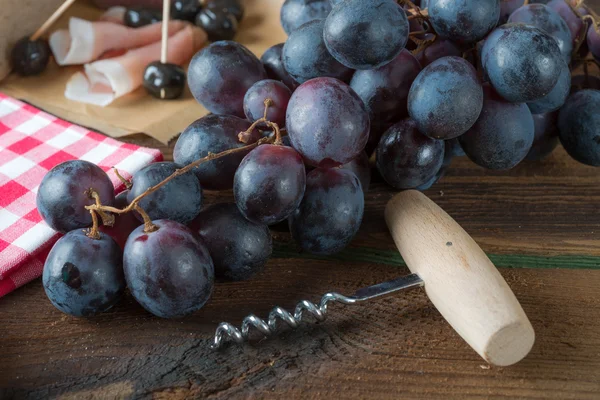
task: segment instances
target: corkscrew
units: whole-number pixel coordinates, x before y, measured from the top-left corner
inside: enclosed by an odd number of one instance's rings
[[[265,336],[271,336],[277,332],[277,321],[281,320],[293,329],[298,327],[305,312],[310,314],[319,322],[326,320],[328,303],[337,302],[348,305],[389,296],[401,291],[423,286],[423,281],[414,273],[406,276],[360,289],[356,291],[354,295],[348,296],[333,292],[327,293],[322,297],[318,306],[307,300],[300,301],[296,306],[293,314],[280,307],[276,307],[270,312],[266,321],[261,319],[252,313],[243,319],[240,330],[230,323],[222,322],[217,328],[211,348],[216,349],[222,346],[226,335],[236,343],[241,344],[248,339],[250,333],[249,328],[254,327]]]
[[[326,319],[329,303],[337,302],[349,305],[381,298],[414,288],[423,287],[429,298],[446,320],[469,345],[490,364],[505,366],[518,362],[528,354],[535,340],[534,330],[518,301],[506,282],[477,243],[442,209],[420,192],[410,190],[399,193],[388,202],[385,211],[385,218],[397,247],[412,274],[389,281],[359,289],[353,295],[347,296],[333,292],[324,295],[318,305],[306,300],[300,301],[292,314],[281,307],[275,307],[264,320],[251,313],[242,322],[240,329],[224,321],[217,327],[211,348],[218,349],[229,339],[238,344],[244,343],[249,337],[251,327],[265,336],[272,336],[279,327],[279,319],[292,328],[297,328],[306,314],[311,314],[318,323]]]

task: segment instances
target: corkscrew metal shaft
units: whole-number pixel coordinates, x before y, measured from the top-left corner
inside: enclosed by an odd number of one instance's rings
[[[241,325],[241,330],[229,323],[223,321],[217,328],[211,348],[218,349],[224,344],[227,337],[231,338],[236,344],[241,344],[248,339],[250,326],[254,327],[265,336],[272,336],[276,331],[278,318],[293,328],[297,328],[305,311],[314,316],[317,321],[326,320],[327,306],[329,302],[339,302],[343,304],[353,304],[374,299],[386,297],[400,291],[416,288],[424,285],[423,281],[417,274],[411,274],[390,281],[384,282],[357,290],[352,297],[333,292],[325,294],[321,299],[318,306],[308,300],[303,300],[298,303],[293,314],[280,307],[276,307],[270,312],[267,321],[263,320],[252,314],[245,317]]]

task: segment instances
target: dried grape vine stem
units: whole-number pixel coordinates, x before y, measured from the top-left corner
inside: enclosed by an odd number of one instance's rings
[[[176,171],[162,181],[155,185],[148,188],[142,193],[132,200],[128,206],[121,209],[110,206],[102,205],[98,195],[94,190],[89,190],[89,196],[95,199],[96,203],[84,207],[91,212],[93,224],[87,234],[89,237],[97,239],[100,237],[98,231],[99,220],[97,214],[101,217],[103,224],[112,226],[114,222],[114,216],[108,213],[118,214],[122,214],[130,212],[134,210],[140,214],[144,221],[144,231],[148,233],[157,230],[157,226],[153,224],[147,213],[139,206],[139,202],[145,197],[151,194],[159,189],[175,178],[188,172],[201,164],[233,154],[251,150],[263,144],[271,144],[280,145],[283,143],[281,139],[281,133],[278,125],[266,119],[268,107],[273,104],[272,99],[266,99],[264,103],[265,107],[263,117],[254,122],[246,131],[240,132],[239,136],[240,142],[247,143],[250,133],[258,124],[263,123],[274,130],[274,135],[270,137],[264,137],[253,143],[237,148],[230,149],[217,153],[210,153],[206,156],[191,163]],[[117,176],[121,180],[130,184],[115,169]]]

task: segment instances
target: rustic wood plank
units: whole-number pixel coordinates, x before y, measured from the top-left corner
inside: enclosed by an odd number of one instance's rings
[[[221,320],[239,322],[250,311],[264,317],[274,304],[290,308],[299,299],[317,300],[321,294],[331,290],[350,292],[358,287],[389,279],[407,272],[404,268],[364,263],[335,263],[313,260],[273,259],[263,274],[250,282],[218,284],[211,303],[200,312],[182,320],[161,320],[148,315],[129,296],[110,313],[88,320],[68,317],[55,310],[46,299],[39,280],[0,301],[2,321],[11,321],[9,330],[5,324],[0,341],[0,397],[33,398],[70,394],[75,398],[118,395],[148,398],[164,395],[228,398],[249,397],[310,397],[363,398],[367,396],[393,398],[403,395],[418,398],[484,396],[493,395],[524,398],[597,398],[600,388],[600,270],[562,270],[500,269],[519,299],[537,332],[537,341],[530,355],[518,365],[506,368],[488,367],[454,332],[429,302],[423,291],[414,291],[367,305],[348,307],[334,305],[329,319],[323,324],[307,324],[296,331],[283,330],[279,337],[246,347],[231,346],[220,352],[212,352],[207,346],[216,325]]]

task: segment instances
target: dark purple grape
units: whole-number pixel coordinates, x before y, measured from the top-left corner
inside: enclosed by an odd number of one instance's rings
[[[429,20],[438,34],[443,38],[449,39],[456,42],[472,43],[482,39],[497,25],[500,15],[500,0],[465,0],[461,1],[451,0],[428,0],[428,6]]]
[[[404,9],[393,0],[345,0],[334,8],[327,17],[323,29],[323,38],[328,50],[335,59],[347,67],[354,69],[369,69],[381,67],[396,58],[405,46],[408,40],[409,30],[408,20]]]
[[[261,63],[252,52],[240,44],[230,41],[219,41],[212,44],[196,53],[189,64],[188,73],[188,85],[193,95],[197,101],[211,112],[217,114],[229,114],[244,118],[243,105],[244,95],[251,86],[258,81],[267,78],[266,73]]]
[[[397,57],[389,63],[376,69],[356,71],[350,82],[350,86],[363,101],[369,113],[370,121],[375,121],[379,124],[386,124],[395,122],[407,116],[407,98],[412,83],[421,70],[419,63],[415,57],[407,50],[403,49]]]
[[[135,211],[122,214],[115,214],[115,222],[112,227],[105,225],[100,225],[99,230],[112,237],[113,240],[118,244],[121,249],[123,249],[128,237],[134,229],[138,227],[141,223],[139,219],[135,215]],[[129,205],[127,198],[129,191],[125,190],[117,195],[115,198],[114,207],[122,209]]]
[[[584,74],[580,75],[576,75],[571,78],[571,94],[583,89],[591,89],[600,90],[600,79],[599,77],[587,74],[588,75]]]
[[[379,143],[381,136],[393,125],[399,121],[395,121],[391,123],[382,123],[376,120],[371,122],[370,128],[369,137],[366,147],[365,145],[365,150],[368,155],[372,155]]]
[[[144,88],[153,96],[160,99],[174,99],[180,97],[184,91],[186,78],[184,69],[178,65],[170,63],[164,63],[156,61],[149,64],[144,71],[143,82]]]
[[[469,158],[477,164],[485,168],[496,170],[504,170],[512,168],[523,160],[531,148],[534,137],[534,125],[532,116],[526,104],[517,104],[506,101],[497,94],[489,84],[484,84],[484,102],[480,117],[471,129],[459,138],[460,144]]]
[[[250,152],[242,161],[235,175],[233,193],[238,207],[243,215],[251,221],[262,224],[271,225],[285,220],[299,205],[305,190],[306,180],[306,174],[302,157],[292,147],[265,144],[258,147]]]
[[[91,316],[106,311],[116,304],[125,289],[125,282],[123,274],[122,257],[121,249],[107,234],[100,233],[100,239],[91,239],[82,229],[77,229],[68,233],[56,242],[49,253],[44,266],[42,279],[46,294],[54,306],[64,313],[76,316]]]
[[[553,0],[546,3],[548,7],[552,9],[558,13],[568,25],[573,41],[577,39],[582,29],[585,29],[586,25],[571,9],[566,3],[565,0]],[[583,10],[579,8],[580,14]]]
[[[564,62],[559,79],[552,91],[545,96],[533,102],[527,103],[528,106],[532,114],[537,114],[550,112],[558,110],[565,102],[570,91],[571,85],[571,73],[568,65]]]
[[[180,165],[186,165],[207,156],[209,152],[216,154],[229,149],[242,147],[247,145],[239,141],[238,134],[248,129],[251,124],[246,120],[234,116],[210,114],[197,120],[188,126],[180,135],[174,147],[173,156],[176,163]],[[202,187],[209,190],[224,190],[232,188],[235,173],[241,161],[248,152],[242,151],[201,164],[193,169]],[[258,130],[253,130],[248,143],[253,143],[262,137]]]
[[[251,123],[263,117],[265,108],[265,100],[270,99],[271,103],[267,110],[266,116],[267,120],[276,123],[280,127],[285,127],[285,117],[288,104],[292,93],[288,87],[282,83],[276,80],[266,79],[256,83],[249,89],[244,98],[244,111],[247,118]]]
[[[540,4],[529,4],[519,8],[509,17],[508,23],[524,23],[538,28],[551,36],[555,39],[566,63],[570,61],[573,48],[573,40],[569,27],[562,17],[555,11],[546,5]]]
[[[359,97],[349,86],[338,80],[331,78],[315,78],[299,86],[293,94],[288,105],[286,119],[287,129],[293,146],[312,166],[331,167],[347,163],[359,155],[367,143],[369,131],[369,117],[363,102]]]
[[[124,25],[134,28],[138,28],[147,25],[153,24],[162,21],[162,15],[158,11],[150,9],[138,7],[134,7],[126,10],[124,17]]]
[[[114,205],[114,188],[111,181],[105,172],[99,167],[91,162],[80,160],[72,160],[61,163],[50,170],[44,177],[38,189],[36,200],[38,211],[47,224],[54,230],[64,233],[77,229],[88,227],[92,225],[92,218],[90,212],[84,207],[96,203],[90,192],[90,188],[98,194],[103,205],[110,206]]]
[[[275,80],[281,81],[283,83],[292,91],[294,91],[298,84],[290,74],[285,69],[282,59],[282,55],[284,43],[280,43],[269,48],[262,54],[261,60],[269,78]]]
[[[422,70],[411,86],[408,98],[408,113],[417,124],[420,131],[431,137],[441,139],[451,139],[463,134],[474,124],[480,113],[483,102],[483,92],[475,68],[462,58],[450,56],[438,59]]]
[[[559,126],[559,137],[563,146],[570,156],[581,163],[593,166],[600,166],[600,90],[585,89],[576,92],[569,97],[559,113],[558,128]]]
[[[553,113],[533,114],[534,128],[534,140],[531,148],[525,159],[531,161],[535,161],[540,160],[550,155],[557,145],[558,143],[558,112],[551,112]]]
[[[328,51],[323,40],[322,31],[323,33],[324,20],[316,20],[306,23],[291,33],[283,47],[282,59],[285,70],[299,83],[303,83],[310,79],[320,77],[333,77],[347,82],[352,77],[352,70],[339,63]]]
[[[174,19],[183,20],[191,22],[194,22],[196,16],[200,11],[202,7],[201,6],[199,0],[172,0],[171,3],[171,18]]]
[[[525,24],[506,24],[494,30],[486,39],[481,52],[482,65],[494,89],[505,99],[512,102],[518,103],[535,101],[548,94],[554,87],[558,80],[564,64],[564,60],[556,42],[551,36],[539,29]]]
[[[591,23],[587,35],[587,45],[593,57],[600,62],[600,27],[596,27]]]
[[[520,7],[524,5],[525,0],[500,0],[500,10],[499,25],[505,24],[512,13]]]
[[[288,135],[285,135],[281,137],[284,146],[292,147],[291,142]],[[274,132],[272,131],[262,131],[261,133],[262,137],[274,138]]]
[[[414,38],[421,39],[421,40],[425,39],[429,35],[433,34],[427,34],[423,32],[428,31],[428,24],[426,21],[414,18],[408,21],[409,23],[409,29],[410,35]],[[405,49],[412,50],[416,49],[419,46],[411,40],[408,40]],[[402,7],[406,13],[410,6],[406,5]]]
[[[193,220],[199,212],[202,204],[202,189],[195,175],[190,172],[176,177],[154,192],[141,199],[138,204],[148,215],[152,219],[168,219],[185,224]],[[159,162],[150,164],[134,174],[132,180],[133,185],[126,198],[130,202],[149,188],[160,183],[181,167],[172,162]],[[140,215],[136,213],[137,217],[141,219]]]
[[[245,11],[243,6],[239,0],[211,0],[206,4],[206,8],[211,9],[219,9],[224,10],[228,13],[232,15],[236,18],[237,22],[240,22],[242,19]]]
[[[171,220],[158,220],[153,222],[159,229],[148,233],[144,232],[144,225],[134,230],[127,241],[124,252],[123,265],[127,285],[136,301],[152,314],[164,318],[173,318],[185,316],[199,310],[209,299],[212,293],[214,282],[214,269],[212,260],[207,249],[200,239],[186,226]]]
[[[248,279],[262,270],[272,253],[272,238],[268,226],[254,223],[246,219],[240,212],[235,204],[227,203],[220,203],[206,207],[190,225],[193,231],[198,232],[212,257],[216,277],[221,280],[238,281]]]
[[[462,57],[463,52],[461,50],[456,44],[451,41],[446,39],[442,39],[438,37],[433,43],[420,52],[415,55],[421,66],[423,68],[440,58],[449,56]],[[427,34],[427,39],[433,35]]]
[[[39,39],[32,41],[29,37],[25,37],[17,41],[11,51],[10,56],[11,67],[14,71],[23,76],[28,76],[37,75],[45,70],[49,61],[51,53],[50,48],[47,41],[43,39]]]
[[[300,205],[289,218],[289,225],[292,236],[301,249],[313,254],[326,255],[337,253],[347,246],[358,231],[360,227],[364,211],[364,196],[359,179],[353,172],[337,168],[331,169],[317,168],[307,174],[307,183],[305,195]]]
[[[281,24],[285,32],[289,35],[298,28],[308,22],[320,19],[325,19],[331,10],[331,6],[328,0],[286,0],[281,7],[280,16]]]
[[[233,15],[220,8],[205,8],[196,15],[195,24],[204,30],[207,34],[209,41],[216,42],[214,41],[229,40],[233,39],[237,32],[238,26],[237,21]]]
[[[444,158],[444,141],[428,137],[419,132],[416,122],[410,119],[406,119],[397,123],[387,130],[382,137],[377,148],[376,157],[376,165],[381,175],[388,184],[397,189],[406,189],[415,188],[428,182],[441,168]]]
[[[462,148],[458,139],[459,138],[447,140],[443,143],[445,143],[445,151],[446,153],[450,152],[451,156],[454,157],[459,157],[466,156],[466,154]]]
[[[362,190],[366,194],[369,189],[370,184],[371,180],[371,169],[367,153],[363,151],[360,155],[351,161],[345,164],[343,164],[340,168],[348,170],[353,172],[358,178],[361,183]]]
[[[429,189],[442,178],[443,178],[446,172],[449,167],[454,156],[454,152],[456,147],[457,147],[458,139],[451,139],[444,142],[444,155],[442,164],[440,168],[436,174],[425,183],[415,188],[420,191],[424,191]]]

